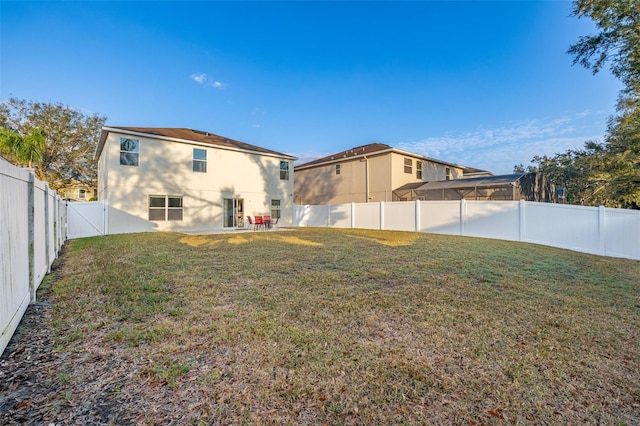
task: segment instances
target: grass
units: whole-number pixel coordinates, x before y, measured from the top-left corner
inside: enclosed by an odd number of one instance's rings
[[[202,236],[159,233],[92,238],[70,241],[60,279],[56,282],[53,318],[58,346],[72,352],[91,352],[93,346],[110,348],[132,366],[128,382],[119,384],[117,392],[148,387],[151,394],[160,387],[177,399],[184,398],[185,418],[193,423],[304,424],[503,424],[637,424],[640,420],[640,262],[600,257],[534,245],[478,239],[386,231],[306,229],[296,231]]]

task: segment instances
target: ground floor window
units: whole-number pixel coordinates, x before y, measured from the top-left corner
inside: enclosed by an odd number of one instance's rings
[[[176,220],[180,221],[183,220],[183,198],[180,196],[159,195],[149,196],[149,221],[165,221]]]
[[[281,210],[281,204],[280,200],[274,200],[276,199],[272,200],[271,201],[271,216],[273,219],[280,218]]]

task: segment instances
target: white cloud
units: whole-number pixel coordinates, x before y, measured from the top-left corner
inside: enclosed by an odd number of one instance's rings
[[[431,137],[416,141],[409,141],[398,143],[397,148],[451,162],[493,171],[498,174],[511,173],[513,166],[521,163],[527,166],[535,155],[551,155],[580,147],[588,140],[601,139],[606,128],[606,117],[604,113],[596,113],[589,110],[554,119],[510,122],[503,126],[491,129],[480,129],[472,131],[451,133],[436,137]]]
[[[197,83],[201,85],[213,87],[219,89],[225,88],[226,84],[220,81],[211,79],[206,73],[195,73],[190,75],[190,78]]]
[[[207,77],[206,73],[194,73],[189,77],[197,83],[202,84],[204,84],[207,78]]]
[[[328,153],[321,153],[310,151],[299,153],[286,153],[299,159],[295,161],[295,165],[303,164],[329,155]]]

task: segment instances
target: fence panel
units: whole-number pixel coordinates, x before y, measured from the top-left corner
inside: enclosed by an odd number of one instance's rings
[[[34,183],[34,241],[39,242],[33,245],[34,252],[33,283],[35,289],[37,289],[40,283],[48,271],[50,266],[48,262],[46,250],[46,237],[45,228],[46,219],[44,214],[45,210],[45,183],[37,180]]]
[[[455,235],[461,235],[460,206],[460,201],[420,201],[420,232]]]
[[[340,205],[333,205],[330,207],[328,220],[329,220],[330,227],[343,228],[351,228],[351,204],[342,204]]]
[[[35,292],[50,267],[65,239],[64,204],[55,192],[49,190],[47,184],[34,179],[32,172],[16,167],[0,157],[0,348],[0,355],[4,351],[30,302],[35,302]]]
[[[381,218],[380,215],[380,203],[358,203],[354,205],[355,209],[355,228],[370,229],[380,229]]]
[[[416,230],[416,202],[392,202],[390,203],[384,203],[383,207],[384,209],[384,222],[383,226],[385,230],[414,231]]]
[[[28,189],[29,173],[15,167],[0,158],[0,247],[2,251],[0,257],[0,354],[3,352],[26,310],[30,300],[29,281],[29,251],[28,228]]]
[[[104,222],[104,202],[100,201],[91,201],[87,202],[71,202],[67,203],[68,224],[67,227],[67,237],[71,239],[102,235],[105,235]]]
[[[595,254],[601,254],[599,248],[599,209],[596,207],[526,202],[525,221],[524,227],[525,231],[524,241]]]
[[[640,211],[636,211],[620,209],[605,208],[605,254],[609,256],[622,257],[628,257],[640,259]]]
[[[489,202],[481,201],[465,201],[466,208],[464,220],[464,235],[470,236],[517,241],[519,240],[519,225],[520,203],[517,201],[493,201]]]
[[[295,222],[298,226],[321,227],[327,227],[329,224],[329,207],[326,205],[307,205],[303,206],[295,206],[294,212]]]

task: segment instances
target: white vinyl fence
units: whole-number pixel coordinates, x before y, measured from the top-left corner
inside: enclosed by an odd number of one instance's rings
[[[294,225],[345,228],[357,228],[422,232],[490,238],[534,243],[594,254],[640,260],[640,211],[631,210],[519,201],[461,201],[432,201],[355,203],[338,205],[294,206]]]
[[[36,292],[45,275],[50,271],[51,265],[56,258],[66,238],[65,230],[66,216],[65,204],[55,191],[49,189],[48,184],[35,179],[33,172],[16,167],[0,158],[0,330],[0,355],[2,354],[29,304],[36,302]]]

